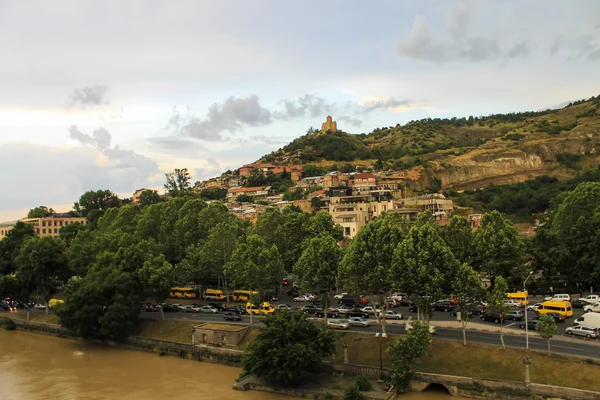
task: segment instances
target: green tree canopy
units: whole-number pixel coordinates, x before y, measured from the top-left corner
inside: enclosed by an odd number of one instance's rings
[[[183,168],[181,169],[176,169],[172,171],[165,174],[166,182],[164,185],[164,187],[167,192],[172,197],[179,197],[188,196],[193,194],[191,183],[192,178],[187,168]]]
[[[93,210],[105,211],[106,210],[113,207],[120,207],[120,201],[118,196],[109,190],[100,190],[96,191],[90,191],[86,192],[80,197],[79,201],[74,204],[74,210],[81,213],[83,216],[87,216]]]
[[[473,251],[473,266],[479,270],[488,274],[493,286],[497,276],[509,276],[515,272],[515,270],[521,272],[524,261],[524,246],[513,223],[497,211],[493,211],[483,215],[480,226],[474,233],[472,245]]]
[[[15,259],[20,253],[21,248],[25,241],[36,235],[32,225],[19,221],[13,227],[0,242],[0,275],[14,273],[17,267],[15,263]]]
[[[536,326],[536,330],[539,336],[540,336],[547,341],[548,351],[548,355],[551,355],[550,339],[559,332],[555,321],[553,317],[549,315],[541,315],[538,323]]]
[[[27,218],[41,218],[46,217],[55,213],[55,211],[51,208],[46,207],[48,206],[38,206],[28,211]]]
[[[462,263],[470,261],[470,252],[472,237],[472,230],[466,217],[455,215],[452,216],[448,225],[442,228],[442,236],[446,241],[457,260]]]
[[[511,307],[506,304],[507,299],[508,287],[506,280],[501,276],[497,276],[495,284],[491,291],[488,292],[488,303],[487,310],[500,314],[500,328],[501,326],[500,334],[502,345],[505,348],[503,327],[504,315],[512,309]]]
[[[139,200],[139,205],[140,207],[144,207],[155,204],[160,203],[162,200],[160,196],[156,190],[145,190],[140,193]]]
[[[413,322],[413,328],[403,335],[398,337],[389,347],[388,349],[392,362],[390,369],[391,375],[391,381],[398,393],[407,393],[410,389],[410,381],[413,377],[415,373],[415,369],[425,356],[431,343],[431,339],[428,325],[417,322]]]
[[[320,329],[308,320],[300,313],[290,313],[285,311],[264,317],[258,337],[248,346],[243,358],[243,366],[245,373],[254,374],[272,383],[287,385],[294,385],[304,381],[313,374],[320,370],[322,361],[335,353],[335,337],[331,329],[324,327]]]
[[[456,310],[462,314],[460,319],[463,332],[463,343],[466,347],[466,329],[469,319],[469,312],[472,306],[472,302],[483,299],[484,295],[484,290],[479,276],[469,264],[463,263],[459,267],[455,276],[452,282],[452,292],[456,300]]]

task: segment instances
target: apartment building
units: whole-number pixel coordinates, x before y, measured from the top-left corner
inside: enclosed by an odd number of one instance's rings
[[[348,182],[350,178],[348,174],[337,172],[330,172],[324,176],[323,181],[323,187],[328,188],[344,186],[348,186]]]
[[[0,223],[0,240],[4,238],[17,222],[23,222],[32,225],[37,236],[42,237],[55,237],[59,236],[59,232],[61,227],[77,222],[85,225],[87,222],[85,217],[72,217],[67,214],[55,214],[57,215],[40,218],[25,218],[20,220],[2,223]]]
[[[380,215],[384,212],[392,210],[394,206],[392,195],[390,191],[373,191],[368,194],[344,196],[333,196],[329,198],[329,212],[334,222],[342,226],[345,237],[352,238],[356,236],[360,229],[366,225],[374,218]]]
[[[228,190],[227,197],[228,200],[234,200],[238,196],[242,194],[252,196],[256,199],[266,198],[270,194],[271,188],[270,186],[260,186],[258,187],[244,187],[232,188]]]
[[[444,197],[442,194],[432,194],[430,195],[419,196],[396,200],[397,208],[404,208],[408,209],[412,208],[419,209],[421,213],[422,211],[431,211],[435,220],[443,224],[445,221],[449,220],[453,213],[453,201]]]
[[[403,172],[389,171],[387,172],[381,172],[378,177],[377,185],[379,189],[388,190],[397,190],[403,187],[407,175]]]

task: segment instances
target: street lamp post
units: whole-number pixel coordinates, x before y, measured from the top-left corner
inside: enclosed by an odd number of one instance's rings
[[[527,357],[526,356],[523,360],[523,362],[525,366],[525,389],[528,390],[530,389],[530,379],[529,366],[531,363],[530,359]]]
[[[386,337],[387,339],[387,334],[383,333],[376,333],[376,338],[378,339],[379,345],[380,365],[380,380],[384,381],[383,367],[382,348],[382,342]]]
[[[528,302],[529,304],[528,297],[528,292],[526,288],[526,283],[528,279],[532,276],[533,276],[533,271],[530,271],[530,272],[525,280],[523,285],[523,289],[525,296],[525,322],[526,342],[526,349],[529,350],[529,346],[528,327],[528,315],[527,310],[528,312]]]

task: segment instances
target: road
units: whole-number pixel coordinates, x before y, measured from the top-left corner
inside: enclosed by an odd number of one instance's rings
[[[569,337],[561,335],[551,340],[551,348],[553,353],[590,358],[600,358],[600,344],[594,340],[588,341],[578,337]],[[500,333],[479,331],[467,329],[467,342],[501,346]],[[202,322],[223,322],[223,316],[218,314],[174,313],[165,313],[165,319],[186,320]],[[458,329],[437,327],[435,335],[436,338],[462,341],[462,330]],[[526,349],[526,336],[507,333],[503,336],[507,347]],[[531,350],[547,351],[547,342],[533,333],[529,335],[529,346]],[[349,331],[360,333],[368,333],[375,334],[381,330],[375,320],[371,318],[371,327],[353,327]],[[393,325],[389,324],[386,329],[391,336],[405,333],[404,325]],[[435,313],[436,320],[445,320],[450,321],[455,320],[446,313]],[[160,313],[141,313],[141,318],[155,319],[160,318]],[[238,324],[249,325],[249,315],[242,315],[242,322],[227,322],[231,324]],[[253,317],[253,326],[259,326],[261,317]],[[406,311],[406,307],[399,307],[401,312]],[[568,321],[566,326],[570,326]],[[493,322],[488,324],[495,325]]]

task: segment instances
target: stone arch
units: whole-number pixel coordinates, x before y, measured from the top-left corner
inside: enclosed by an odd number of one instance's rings
[[[456,395],[457,393],[457,388],[451,385],[447,385],[442,383],[430,383],[421,391],[426,392],[433,392],[444,393],[452,395]]]

